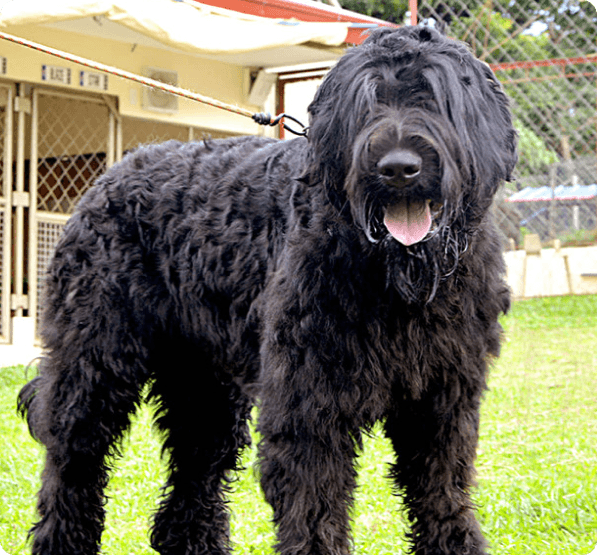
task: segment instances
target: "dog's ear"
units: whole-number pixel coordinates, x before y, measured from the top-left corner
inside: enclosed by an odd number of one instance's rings
[[[484,63],[484,69],[487,76],[488,92],[493,98],[496,107],[493,113],[496,119],[494,127],[494,131],[499,135],[496,138],[502,146],[502,161],[504,173],[502,177],[507,181],[512,181],[512,174],[518,160],[518,134],[513,124],[509,98],[507,96],[501,84],[495,76],[488,65]]]
[[[506,175],[505,180],[508,181],[514,180],[512,174],[515,168],[518,161],[518,132],[513,128],[507,133],[506,142],[506,148],[507,156],[505,162]]]
[[[478,182],[490,187],[489,194],[493,194],[501,180],[510,180],[518,158],[517,151],[517,134],[513,126],[508,97],[488,65],[476,59],[460,45],[455,44],[449,54],[436,63],[432,63],[423,73],[433,93],[442,114],[451,121],[459,137],[463,138],[470,151],[474,144],[476,155],[472,160],[474,166],[473,170]]]
[[[367,50],[361,47],[348,52],[328,74],[319,88],[314,99],[309,106],[309,139],[311,155],[309,171],[315,181],[327,181],[330,185],[341,188],[352,156],[351,144],[377,105],[377,91],[376,75],[375,71],[367,71]]]

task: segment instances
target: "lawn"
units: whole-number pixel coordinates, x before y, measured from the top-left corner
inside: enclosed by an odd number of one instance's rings
[[[493,368],[483,410],[478,466],[478,489],[475,496],[481,522],[495,555],[539,554],[588,555],[597,541],[597,296],[529,300],[516,303],[503,323],[507,333],[502,356]],[[145,555],[154,553],[148,546],[147,523],[163,480],[159,440],[152,431],[150,410],[144,409],[135,421],[130,437],[125,441],[124,458],[116,464],[109,491],[108,515],[102,550],[111,555]],[[0,546],[10,555],[27,554],[27,531],[34,516],[35,497],[44,453],[29,436],[25,424],[15,416],[15,395],[26,379],[24,367],[0,369],[0,433],[3,441],[0,462]],[[384,477],[392,454],[386,441],[377,433],[367,439],[360,463],[359,487],[353,515],[356,554],[395,555],[406,552],[404,516]],[[260,495],[253,465],[254,451],[245,452],[246,471],[240,475],[231,499],[233,541],[239,554],[270,554],[273,535],[269,510]]]

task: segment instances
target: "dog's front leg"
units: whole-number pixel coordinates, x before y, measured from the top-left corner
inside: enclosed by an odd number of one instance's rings
[[[471,488],[475,483],[474,459],[478,436],[479,406],[480,391],[447,407],[446,400],[457,398],[458,384],[452,383],[418,401],[409,402],[402,399],[396,412],[388,417],[385,425],[387,434],[393,444],[397,457],[392,473],[398,491],[402,493],[412,527],[410,537],[412,544],[412,553],[419,555],[485,555],[486,543],[474,514],[474,504],[471,499]]]
[[[345,420],[340,414],[332,380],[323,367],[316,364],[320,357],[310,351],[301,353],[285,353],[267,360],[271,364],[275,359],[279,365],[271,366],[273,372],[264,380],[259,427],[261,433],[260,452],[261,483],[266,499],[274,510],[274,521],[277,528],[277,551],[283,555],[346,555],[350,552],[349,513],[356,474],[354,469],[355,445]]]
[[[283,555],[346,555],[350,552],[348,511],[355,483],[355,474],[352,462],[351,438],[345,438],[344,445],[340,445],[337,438],[326,437],[326,430],[315,430],[306,422],[291,422],[272,407],[266,409],[270,414],[264,417],[260,426],[263,436],[260,447],[261,482],[266,499],[274,510],[274,521],[277,528],[277,551]]]

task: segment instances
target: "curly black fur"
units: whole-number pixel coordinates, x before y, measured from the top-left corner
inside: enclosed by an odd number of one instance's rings
[[[247,423],[252,405],[260,398],[260,472],[265,497],[274,509],[278,552],[285,555],[345,555],[350,552],[349,510],[355,485],[355,458],[362,432],[381,420],[397,454],[391,477],[404,500],[411,523],[412,552],[421,555],[482,555],[487,550],[470,502],[481,403],[489,360],[498,355],[501,331],[497,317],[510,306],[499,240],[488,210],[500,181],[508,179],[516,161],[516,141],[506,97],[487,65],[475,60],[465,47],[423,27],[375,31],[363,45],[348,52],[326,78],[310,107],[310,137],[285,142],[253,137],[184,144],[173,142],[140,148],[107,172],[84,197],[65,229],[49,269],[43,325],[46,354],[37,377],[22,389],[18,403],[33,433],[48,449],[38,505],[40,520],[32,527],[34,555],[97,555],[101,543],[108,465],[148,382],[159,407],[157,422],[164,434],[170,474],[152,528],[151,545],[162,555],[222,555],[230,552],[225,494],[230,471],[238,466],[239,451],[249,443]],[[399,206],[429,206],[432,223],[413,243],[397,240],[383,217]]]

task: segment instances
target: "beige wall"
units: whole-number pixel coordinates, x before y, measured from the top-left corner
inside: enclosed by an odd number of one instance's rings
[[[507,281],[515,298],[539,297],[544,296],[597,294],[597,246],[555,249],[551,248],[544,248],[537,254],[527,254],[524,250],[510,251],[505,254],[507,269]]]

